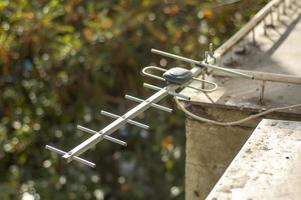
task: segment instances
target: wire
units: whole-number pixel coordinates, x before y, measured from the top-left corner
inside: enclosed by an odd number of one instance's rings
[[[183,104],[182,105],[176,97],[174,98],[176,103],[183,112],[194,119],[202,122],[211,123],[217,125],[224,126],[228,126],[237,125],[250,120],[258,117],[264,115],[277,111],[294,108],[299,107],[301,107],[301,104],[297,104],[283,107],[272,108],[267,110],[247,117],[236,121],[228,122],[221,122],[201,117],[189,111],[185,108]]]

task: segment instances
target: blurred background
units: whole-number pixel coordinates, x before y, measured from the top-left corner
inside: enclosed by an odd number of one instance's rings
[[[88,0],[0,0],[0,189],[0,200],[73,199],[96,199],[100,200],[135,199],[184,199],[184,183],[185,139],[184,115],[175,108],[171,98],[167,98],[163,104],[172,107],[176,110],[172,115],[150,109],[138,120],[152,126],[148,132],[128,125],[112,135],[128,142],[126,148],[104,141],[91,150],[82,155],[98,165],[93,169],[74,162],[67,165],[60,157],[44,149],[44,145],[51,144],[64,150],[69,150],[91,136],[76,129],[77,124],[84,125],[97,131],[113,120],[99,116],[102,109],[118,114],[122,114],[135,105],[122,97],[127,94],[146,98],[154,92],[143,89],[142,81],[153,82],[142,77],[140,72],[143,67],[152,64],[163,67],[169,68],[179,63],[151,54],[150,49],[155,48],[201,60],[211,41],[216,48],[241,27],[265,4],[268,0],[206,0],[202,1],[194,0],[181,1],[171,0],[160,1],[156,0],[116,0],[106,1]]]

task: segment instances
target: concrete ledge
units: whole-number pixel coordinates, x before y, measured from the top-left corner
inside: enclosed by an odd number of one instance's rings
[[[300,171],[301,167],[301,122],[290,121],[272,120],[263,119],[249,139],[227,169],[207,198],[208,200],[227,199],[238,199],[242,200],[247,199],[299,199],[301,196],[301,175]]]

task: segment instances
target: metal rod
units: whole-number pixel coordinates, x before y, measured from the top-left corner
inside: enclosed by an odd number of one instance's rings
[[[207,51],[205,51],[204,54],[205,59],[204,60],[205,63],[208,63],[209,52]]]
[[[246,53],[247,49],[247,36],[244,37],[242,43],[243,41],[243,52]]]
[[[158,104],[152,103],[151,106],[152,107],[156,108],[160,110],[168,112],[172,112],[173,110],[169,108]],[[129,95],[125,95],[125,98],[132,101],[139,103],[143,102],[145,100],[141,99],[140,99],[136,97]]]
[[[256,43],[256,39],[255,30],[255,26],[253,30],[252,28],[252,36],[253,44],[255,47]]]
[[[221,55],[219,60],[219,64],[222,68],[223,66],[224,55]]]
[[[188,58],[169,53],[155,49],[152,49],[151,51],[152,53],[160,55],[171,58],[186,62],[191,63],[197,66],[201,67],[205,67],[214,69],[222,71],[229,73],[236,74],[236,75],[245,77],[249,78],[253,78],[252,76],[235,71],[235,70],[224,68],[218,66],[203,62],[198,61]]]
[[[130,120],[127,120],[128,123],[139,127],[145,129],[147,129],[147,131],[150,127],[149,126],[133,120],[128,119]],[[101,113],[102,115],[110,117],[116,119],[120,118],[121,116],[115,114],[102,110]]]
[[[233,63],[234,52],[233,48],[234,50],[234,47],[230,49],[230,63]]]
[[[288,0],[288,8],[292,9],[294,7],[292,5],[293,1],[292,0]]]
[[[96,164],[81,158],[77,156],[73,156],[72,159],[81,163],[89,166],[94,168],[96,165]],[[66,154],[66,152],[56,148],[49,145],[45,145],[45,148],[51,151],[60,155],[62,155]]]
[[[202,78],[204,81],[206,77],[205,72],[203,69],[201,74]],[[203,81],[201,83],[201,88],[204,89],[205,89],[205,82]]]
[[[216,69],[230,74],[232,74],[246,78],[254,79],[252,78],[255,78],[251,75],[246,74],[241,72],[238,71],[240,70],[235,70],[235,71],[231,69],[223,68],[221,69],[223,70],[220,70],[220,67],[210,64],[207,64],[202,62],[201,64],[196,64],[194,65],[201,66],[205,66],[209,68]]]
[[[243,70],[238,70],[243,73],[247,73],[253,76],[254,78],[254,80],[262,80],[274,82],[290,83],[295,84],[301,84],[301,76],[288,75],[271,73],[255,71]],[[231,74],[227,74],[220,71],[215,71],[214,70],[213,75],[217,76],[232,77],[238,77],[236,76]]]
[[[277,5],[277,20],[280,21],[280,7],[281,6]]]
[[[206,88],[199,89],[192,86],[187,86],[185,87],[189,87],[196,90],[204,92],[211,92],[215,91],[218,87],[219,86],[215,83],[214,82],[203,79],[201,79],[193,77],[192,79],[196,81],[203,83],[201,84],[205,83],[203,84],[207,83],[209,85],[214,86],[210,89],[204,89]]]
[[[260,96],[260,103],[263,103],[264,95],[264,94],[266,83],[265,79],[264,81],[262,81],[261,89]]]
[[[149,73],[148,70],[155,70],[163,72],[165,72],[168,70],[159,67],[153,66],[147,66],[149,67],[144,67],[142,71],[142,74],[146,76],[148,76],[152,78],[159,79],[157,80],[165,81],[165,79],[159,76]]]
[[[266,18],[264,18],[263,22],[264,24],[264,28],[263,26],[264,31],[264,35],[267,36],[267,27]]]
[[[274,27],[274,25],[273,12],[271,8],[270,13],[271,27]]]
[[[210,57],[214,58],[214,52],[213,43],[210,43],[209,46],[209,53]]]
[[[157,86],[152,85],[147,83],[143,83],[143,87],[154,90],[158,91],[162,89],[164,89]]]
[[[286,4],[285,0],[282,2],[283,6],[282,9],[283,7],[283,14],[286,15]]]
[[[191,98],[184,95],[174,92],[170,91],[167,91],[169,95],[176,96],[184,99],[189,101],[190,99]],[[157,91],[162,89],[162,88],[146,83],[144,83],[143,86],[149,89],[156,90],[157,90]]]
[[[82,125],[77,125],[77,129],[81,130],[82,131],[87,132],[93,135],[97,133],[98,132],[91,129],[81,126]]]
[[[123,141],[117,139],[107,135],[104,135],[104,139],[105,139],[112,142],[119,144],[123,146],[127,146],[127,143]],[[78,125],[77,126],[78,129],[83,131],[86,132],[93,134],[97,134],[97,131],[92,130],[88,128]]]

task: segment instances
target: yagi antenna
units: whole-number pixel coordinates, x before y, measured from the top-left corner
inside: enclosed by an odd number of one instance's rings
[[[230,73],[249,78],[253,78],[252,76],[238,72],[234,70],[223,68],[203,61],[201,62],[188,58],[158,50],[152,48],[151,52],[163,56],[175,59],[193,64],[195,66],[190,70],[180,67],[174,67],[169,70],[154,66],[144,67],[142,71],[143,75],[162,81],[166,83],[166,87],[160,87],[146,83],[143,84],[144,87],[157,91],[157,92],[145,100],[125,94],[126,99],[133,101],[139,104],[121,116],[105,111],[101,111],[101,114],[114,119],[115,120],[102,129],[97,131],[78,125],[77,128],[82,131],[92,134],[92,136],[74,148],[67,152],[48,145],[45,146],[45,148],[62,156],[68,162],[74,160],[91,167],[95,167],[95,164],[91,162],[79,157],[80,156],[89,149],[93,148],[96,144],[105,139],[109,141],[123,146],[127,146],[126,142],[120,140],[110,136],[114,132],[127,124],[131,124],[144,129],[149,129],[149,126],[134,120],[133,119],[151,107],[161,111],[172,112],[172,109],[166,107],[158,104],[157,103],[169,95],[190,101],[190,97],[177,93],[176,90],[181,88],[188,87],[197,91],[206,93],[215,91],[218,86],[216,83],[195,77],[200,74],[202,68],[210,68]],[[188,85],[193,81],[197,81],[207,85],[207,88],[198,88]],[[160,76],[156,75],[151,72],[158,71],[163,74]],[[213,54],[207,54],[207,55],[212,57]]]

